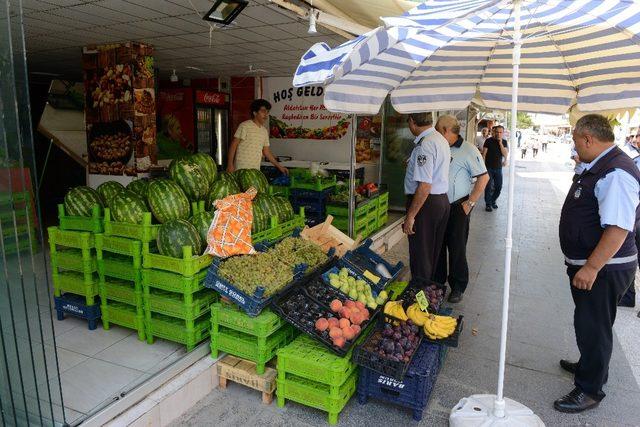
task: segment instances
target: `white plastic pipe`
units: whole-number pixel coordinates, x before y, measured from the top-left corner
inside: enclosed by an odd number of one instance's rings
[[[512,237],[514,202],[516,132],[518,104],[518,87],[521,41],[521,0],[514,0],[513,66],[512,79],[512,101],[510,135],[510,150],[507,219],[507,232],[505,242],[506,251],[505,255],[503,297],[501,335],[497,394],[494,406],[494,415],[502,419],[505,415],[505,403],[503,394],[507,339],[509,304],[512,244]]]

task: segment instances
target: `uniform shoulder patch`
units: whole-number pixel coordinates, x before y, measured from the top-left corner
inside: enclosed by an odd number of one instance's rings
[[[419,166],[423,166],[426,162],[426,155],[422,154],[421,154],[417,156],[417,162]]]

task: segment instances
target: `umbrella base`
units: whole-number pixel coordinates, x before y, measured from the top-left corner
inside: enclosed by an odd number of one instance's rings
[[[504,417],[497,417],[494,413],[494,407],[496,396],[487,394],[483,395],[474,395],[461,399],[459,403],[452,409],[450,416],[449,423],[450,427],[479,427],[498,426],[521,427],[543,427],[544,424],[541,419],[525,406],[511,399],[505,398]]]

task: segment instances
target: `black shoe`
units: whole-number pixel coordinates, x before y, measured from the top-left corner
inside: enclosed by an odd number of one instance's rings
[[[459,303],[463,298],[462,293],[458,291],[452,291],[449,296],[448,298],[448,302],[453,303]]]
[[[574,388],[570,393],[559,399],[554,402],[554,407],[557,411],[567,413],[577,413],[597,407],[601,401],[595,399],[581,391],[579,388]]]
[[[617,305],[619,307],[627,307],[631,308],[635,307],[635,301],[624,300],[623,298]]]
[[[571,362],[567,360],[560,360],[560,367],[566,371],[572,374],[575,374],[577,370],[578,364],[577,362]]]
[[[640,312],[639,310],[637,317],[640,318]]]
[[[489,205],[487,205],[485,209],[487,212],[492,212],[492,207]]]
[[[494,209],[498,209],[498,205],[494,203],[492,205],[493,210]]]

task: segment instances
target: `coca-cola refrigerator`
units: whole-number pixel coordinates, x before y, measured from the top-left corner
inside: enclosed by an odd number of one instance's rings
[[[210,154],[216,161],[218,165],[222,166],[226,165],[226,161],[229,139],[229,94],[218,92],[202,90],[195,90],[195,147],[198,152],[202,152]]]

